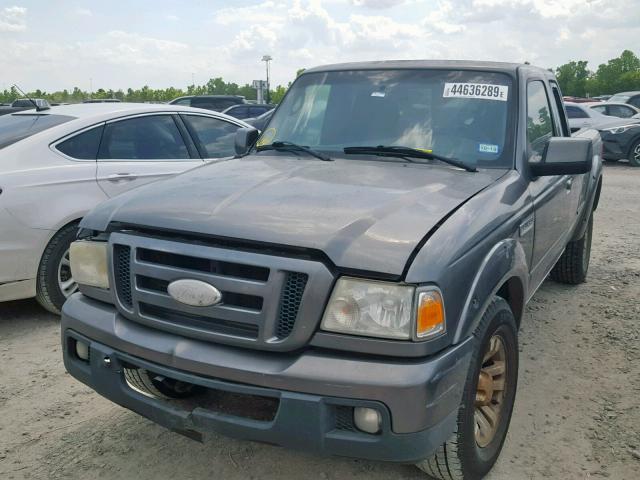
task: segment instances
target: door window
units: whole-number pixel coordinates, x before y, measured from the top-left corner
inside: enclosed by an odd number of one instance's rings
[[[71,158],[85,160],[96,160],[104,125],[99,126],[76,135],[58,144],[55,148]]]
[[[263,107],[250,107],[249,110],[249,117],[256,117],[262,114],[266,111],[267,111],[267,108]]]
[[[528,151],[530,159],[534,161],[540,161],[545,148],[550,139],[553,135],[553,124],[551,116],[551,110],[545,87],[542,81],[533,81],[528,84],[527,93],[527,133]]]
[[[173,105],[190,106],[191,104],[191,98],[182,98],[184,99],[180,99],[172,103]]]
[[[239,126],[216,118],[196,115],[183,115],[182,117],[185,122],[199,149],[204,158],[220,158],[235,155],[235,133]]]
[[[229,111],[229,115],[230,115],[236,118],[241,119],[247,118],[250,116],[247,107],[234,107],[233,109]]]
[[[110,123],[105,128],[104,137],[100,147],[99,158],[104,159],[159,160],[175,160],[190,159],[186,145],[171,115],[156,115],[139,117]]]
[[[566,109],[568,117],[572,119],[577,118],[589,118],[586,112],[581,109],[581,108],[573,106],[566,106]]]
[[[609,115],[606,110],[606,106],[595,106],[590,108],[600,113],[605,115]]]
[[[609,111],[609,115],[622,118],[629,118],[633,116],[635,112],[632,108],[620,105],[609,105],[608,107]]]
[[[639,95],[631,98],[628,102],[630,104],[638,108],[640,108],[640,95]]]

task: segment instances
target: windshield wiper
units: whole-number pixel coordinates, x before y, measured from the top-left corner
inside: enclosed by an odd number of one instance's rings
[[[409,159],[410,157],[432,160],[437,160],[465,170],[471,172],[479,171],[474,167],[470,166],[459,160],[439,155],[427,150],[423,150],[409,147],[399,146],[388,146],[380,145],[378,146],[364,146],[344,147],[344,154],[364,154],[386,156],[392,156]]]
[[[272,150],[281,151],[304,152],[314,157],[324,161],[332,161],[333,159],[327,156],[308,147],[296,144],[292,142],[284,141],[275,141],[270,144],[258,146],[255,150],[259,151]]]

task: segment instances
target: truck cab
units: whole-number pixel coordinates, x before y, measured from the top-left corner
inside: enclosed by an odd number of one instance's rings
[[[547,276],[570,285],[586,280],[594,218],[601,182],[600,139],[591,130],[571,138],[558,84],[550,72],[530,65],[455,61],[395,61],[341,64],[309,69],[297,78],[259,137],[256,129],[241,129],[236,136],[237,157],[123,194],[100,205],[82,220],[78,241],[71,245],[71,269],[80,289],[62,308],[62,339],[65,366],[71,374],[107,398],[177,432],[201,440],[211,431],[312,452],[415,464],[431,476],[444,479],[472,479],[484,477],[498,457],[508,429],[517,388],[518,354],[517,331],[527,302]]]

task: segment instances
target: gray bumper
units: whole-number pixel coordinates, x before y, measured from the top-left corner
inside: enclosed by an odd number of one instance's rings
[[[64,304],[62,319],[62,341],[65,366],[72,375],[107,398],[170,429],[196,437],[212,432],[314,452],[400,462],[414,462],[428,456],[453,432],[471,352],[470,339],[436,356],[418,360],[383,359],[312,350],[289,354],[260,352],[187,339],[145,327],[121,317],[112,306],[75,294]],[[138,366],[177,379],[219,390],[277,398],[280,404],[272,421],[253,420],[200,408],[185,410],[166,402],[143,395],[130,388],[125,381],[122,370],[123,364]],[[335,410],[337,406],[367,406],[378,409],[383,415],[382,433],[371,435],[356,431],[341,431],[335,427]],[[89,363],[81,361],[69,349],[69,337],[90,342],[91,354]],[[108,367],[103,361],[106,355],[112,361]]]

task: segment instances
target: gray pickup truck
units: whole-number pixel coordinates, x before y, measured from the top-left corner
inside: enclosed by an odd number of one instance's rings
[[[237,158],[197,168],[173,178],[128,192],[97,207],[83,219],[78,240],[71,246],[71,269],[80,289],[62,307],[62,339],[65,367],[73,376],[107,398],[177,432],[199,440],[211,432],[313,452],[416,464],[430,476],[447,480],[481,478],[491,469],[503,445],[514,403],[518,373],[517,333],[526,303],[549,274],[554,280],[575,285],[586,280],[594,216],[601,186],[601,147],[598,133],[571,138],[558,85],[551,72],[527,65],[477,62],[394,61],[334,65],[307,70],[296,79],[259,139],[257,130],[241,129],[236,135]]]

